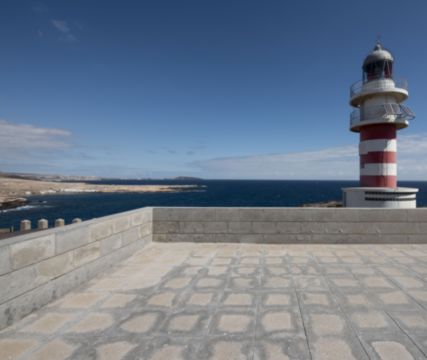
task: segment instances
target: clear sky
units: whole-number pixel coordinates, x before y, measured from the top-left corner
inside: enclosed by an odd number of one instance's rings
[[[361,64],[380,34],[383,45],[395,56],[395,75],[409,79],[410,98],[407,102],[417,116],[408,128],[398,132],[398,179],[425,180],[427,173],[427,103],[426,99],[427,65],[427,2],[423,0],[296,1],[272,0],[54,0],[50,1],[0,0],[0,171],[11,171],[118,177],[167,177],[183,175],[208,178],[299,179],[358,179],[357,135],[348,130],[350,108],[348,104],[349,86],[361,78]]]

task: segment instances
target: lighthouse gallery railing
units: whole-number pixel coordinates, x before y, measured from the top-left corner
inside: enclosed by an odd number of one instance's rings
[[[401,78],[399,79],[382,79],[370,81],[365,81],[361,80],[351,85],[350,90],[350,98],[360,93],[364,90],[364,85],[369,83],[369,90],[371,91],[382,90],[390,88],[398,88],[408,90],[408,83],[406,79]]]

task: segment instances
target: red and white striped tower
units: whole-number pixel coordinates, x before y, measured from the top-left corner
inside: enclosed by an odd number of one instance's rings
[[[397,188],[397,146],[396,131],[407,127],[414,116],[410,109],[402,104],[408,97],[407,82],[403,80],[395,80],[393,76],[393,56],[377,42],[373,50],[365,59],[362,66],[363,72],[363,79],[350,87],[350,105],[356,108],[351,114],[350,121],[350,130],[360,133],[359,153],[360,159],[360,188],[350,188],[344,189],[344,200],[345,206],[360,207],[416,207],[416,195],[417,189]]]

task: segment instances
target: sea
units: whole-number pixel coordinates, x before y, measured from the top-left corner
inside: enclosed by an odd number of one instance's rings
[[[188,191],[145,193],[91,193],[46,195],[29,197],[29,204],[19,208],[0,211],[0,228],[13,227],[18,230],[20,221],[24,219],[31,220],[34,227],[39,219],[44,218],[48,220],[51,227],[57,218],[63,218],[68,225],[75,217],[87,220],[142,207],[153,206],[208,207],[296,207],[306,204],[341,200],[343,187],[359,186],[357,181],[345,181],[257,180],[186,180],[181,181],[175,180],[106,180],[89,182],[95,184],[148,185],[196,185],[197,187]],[[417,197],[417,207],[427,207],[427,182],[401,181],[399,186],[420,188]]]

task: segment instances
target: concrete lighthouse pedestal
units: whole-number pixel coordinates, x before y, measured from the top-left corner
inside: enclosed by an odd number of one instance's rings
[[[351,188],[343,188],[343,206],[346,207],[380,208],[416,208],[416,194],[419,190],[415,188],[406,188],[401,187],[396,188],[376,187],[353,187]]]

